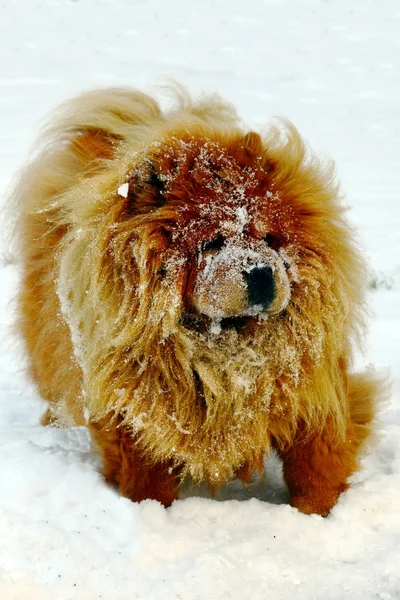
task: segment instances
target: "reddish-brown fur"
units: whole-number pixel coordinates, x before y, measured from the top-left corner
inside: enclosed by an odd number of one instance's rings
[[[360,454],[369,436],[382,387],[373,374],[350,374],[352,346],[363,331],[363,262],[354,245],[330,166],[321,165],[305,146],[296,130],[289,123],[272,129],[264,138],[241,129],[232,110],[214,97],[196,104],[182,95],[178,109],[164,115],[151,97],[129,90],[106,90],[82,96],[63,109],[47,136],[47,145],[23,175],[16,191],[21,213],[19,228],[23,277],[19,300],[21,329],[30,359],[30,369],[43,397],[51,403],[42,423],[57,425],[88,425],[94,445],[102,456],[106,480],[117,483],[122,494],[136,501],[153,497],[168,506],[177,497],[180,481],[188,474],[214,488],[235,476],[248,483],[254,471],[262,469],[263,454],[274,448],[281,457],[292,504],[306,513],[328,514],[359,464]],[[273,266],[274,300],[264,313],[248,313],[249,293],[242,278],[232,274],[250,272],[258,264]],[[224,247],[208,250],[206,245],[221,236]],[[237,319],[234,326],[219,327],[224,320]]]
[[[133,438],[130,430],[124,426],[117,427],[115,423],[109,423],[106,419],[90,425],[91,438],[103,456],[105,465],[104,476],[111,483],[117,482],[121,494],[137,502],[147,499],[155,499],[168,506],[177,498],[179,486],[179,473],[174,467],[172,460],[162,463],[155,464],[147,459],[145,454],[138,449],[137,441]]]

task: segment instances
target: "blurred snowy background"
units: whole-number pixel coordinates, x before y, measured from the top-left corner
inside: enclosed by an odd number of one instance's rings
[[[397,0],[250,0],[169,0],[10,0],[0,3],[0,197],[3,205],[6,188],[26,157],[40,126],[57,103],[86,88],[126,84],[150,91],[173,78],[185,84],[193,94],[216,91],[234,104],[246,123],[261,130],[275,114],[290,118],[316,150],[335,159],[350,209],[350,220],[356,225],[372,267],[370,301],[373,315],[367,353],[363,360],[390,372],[393,383],[390,405],[381,419],[381,440],[349,492],[344,494],[328,519],[305,516],[288,506],[277,459],[267,462],[267,479],[245,491],[234,482],[211,500],[203,489],[187,489],[168,511],[153,501],[135,505],[121,498],[104,484],[84,430],[49,430],[38,425],[43,406],[24,373],[24,360],[12,330],[13,303],[18,273],[6,250],[7,226],[2,223],[0,273],[0,599],[4,600],[68,599],[191,600],[293,600],[398,600],[400,596],[400,35],[400,5]]]

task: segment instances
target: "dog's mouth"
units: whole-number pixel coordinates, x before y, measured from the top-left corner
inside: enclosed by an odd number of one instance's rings
[[[250,319],[254,318],[247,316],[242,316],[240,317],[232,317],[221,319],[218,323],[222,330],[226,330],[233,329],[239,332],[244,330],[248,324]]]
[[[204,315],[192,313],[185,313],[181,319],[181,323],[185,328],[202,334],[209,333],[214,335],[224,331],[228,331],[232,330],[238,333],[244,333],[255,319],[255,317],[249,316],[228,317],[214,320]]]

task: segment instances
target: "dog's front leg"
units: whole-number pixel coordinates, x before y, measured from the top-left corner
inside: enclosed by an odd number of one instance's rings
[[[127,427],[106,419],[96,422],[89,424],[91,436],[95,446],[98,450],[102,457],[104,466],[104,475],[107,481],[117,484],[122,495],[136,502],[148,499],[155,499],[167,507],[178,497],[179,481],[178,474],[171,461],[154,463],[139,447],[135,438]]]
[[[349,487],[347,480],[357,468],[357,451],[359,446],[350,421],[344,442],[339,442],[335,439],[333,423],[328,422],[320,433],[311,433],[307,435],[300,425],[293,443],[283,448],[276,448],[283,461],[283,470],[285,481],[289,490],[291,505],[297,508],[302,512],[308,514],[315,513],[327,517],[341,493]]]

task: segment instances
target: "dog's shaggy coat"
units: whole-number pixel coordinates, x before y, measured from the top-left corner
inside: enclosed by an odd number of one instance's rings
[[[305,512],[327,515],[358,465],[359,453],[370,433],[380,386],[372,374],[350,374],[352,348],[364,328],[364,267],[343,212],[331,165],[320,165],[291,124],[279,121],[265,136],[243,131],[232,109],[214,97],[195,103],[181,93],[176,110],[163,114],[153,98],[133,90],[113,89],[88,93],[63,106],[44,136],[45,145],[24,172],[16,189],[21,217],[19,223],[23,278],[19,301],[20,327],[29,352],[31,372],[49,406],[43,423],[62,425],[87,425],[104,461],[105,478],[118,483],[121,493],[135,500],[154,497],[168,506],[177,496],[180,482],[186,475],[215,487],[236,476],[247,482],[255,470],[262,470],[264,453],[274,447],[281,457],[292,504]]]

